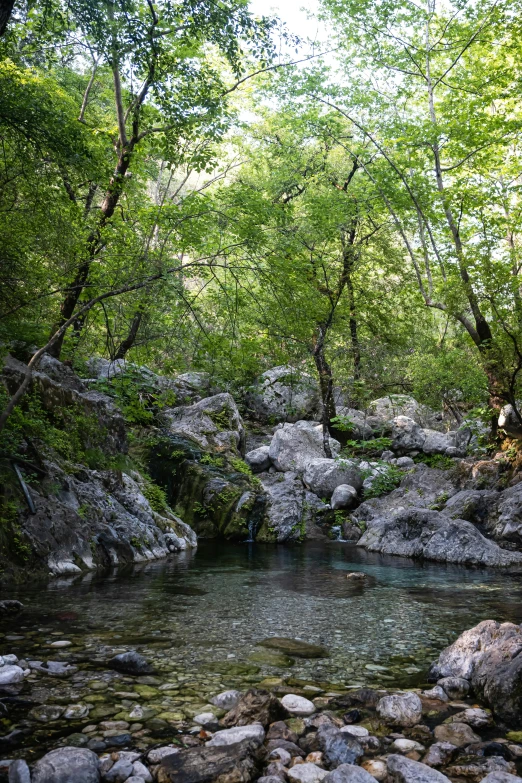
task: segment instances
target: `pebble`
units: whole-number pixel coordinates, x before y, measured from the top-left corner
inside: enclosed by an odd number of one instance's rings
[[[305,717],[311,715],[316,712],[316,707],[314,703],[303,697],[293,694],[287,694],[281,699],[281,703],[286,710],[294,715]]]
[[[64,648],[72,645],[72,642],[67,640],[57,640],[59,641],[52,642],[49,647],[56,648]]]

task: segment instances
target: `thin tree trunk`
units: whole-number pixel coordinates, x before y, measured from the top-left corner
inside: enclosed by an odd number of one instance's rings
[[[358,335],[358,327],[354,291],[351,271],[348,275],[346,284],[347,288],[349,305],[349,323],[350,335],[354,368],[354,380],[359,380],[361,376],[361,350]]]
[[[139,309],[135,314],[133,318],[126,338],[121,342],[113,356],[113,360],[124,359],[129,350],[133,347],[144,315],[143,309]]]
[[[335,402],[333,392],[333,376],[331,367],[327,361],[324,352],[324,342],[326,335],[326,330],[324,326],[319,326],[319,335],[313,351],[313,357],[318,374],[321,394],[322,406],[323,444],[325,456],[330,459],[333,457],[329,441],[330,435],[331,421],[336,415]]]

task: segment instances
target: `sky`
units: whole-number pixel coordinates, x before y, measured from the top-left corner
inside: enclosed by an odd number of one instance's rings
[[[318,37],[324,39],[324,25],[313,19],[309,19],[309,14],[318,12],[319,5],[318,0],[250,0],[250,9],[256,14],[269,16],[273,14],[278,16],[287,24],[289,31],[294,33],[303,38],[310,38],[314,40]]]

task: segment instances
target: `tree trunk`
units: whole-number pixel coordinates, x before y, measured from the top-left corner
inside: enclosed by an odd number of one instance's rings
[[[112,360],[124,359],[127,353],[132,347],[134,344],[143,318],[144,312],[140,309],[135,314],[133,318],[126,338],[121,342],[114,355]]]
[[[58,331],[62,325],[70,319],[73,314],[89,276],[91,265],[100,249],[101,243],[101,233],[108,221],[112,218],[121,195],[123,191],[124,179],[129,167],[133,148],[135,144],[132,140],[119,156],[117,165],[106,192],[100,210],[100,219],[97,227],[90,235],[87,241],[87,257],[80,265],[73,281],[66,294],[60,310],[60,318],[53,328],[52,333]],[[59,360],[65,336],[65,331],[53,344],[49,351],[51,355]]]
[[[361,351],[358,336],[358,330],[353,283],[350,270],[347,276],[347,282],[346,280],[349,304],[349,324],[354,370],[354,378],[356,381],[360,379],[361,375]]]
[[[15,0],[0,0],[0,37],[4,35],[8,23],[11,16],[14,5]]]
[[[333,455],[330,446],[329,440],[331,432],[331,421],[336,415],[336,411],[333,390],[333,376],[331,368],[325,357],[324,350],[324,327],[319,327],[320,334],[313,351],[313,357],[318,374],[321,394],[322,406],[323,443],[325,456],[331,459]]]

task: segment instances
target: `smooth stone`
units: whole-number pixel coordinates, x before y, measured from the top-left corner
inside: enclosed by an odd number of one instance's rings
[[[260,724],[252,724],[244,726],[237,726],[232,728],[219,731],[215,733],[207,745],[213,746],[232,745],[246,739],[251,740],[260,745],[264,742],[265,734],[264,727]]]
[[[382,721],[387,724],[404,727],[410,727],[419,723],[422,717],[422,704],[418,695],[414,693],[406,693],[402,694],[395,694],[381,698],[377,705],[377,712]]]
[[[375,778],[367,771],[361,767],[348,764],[342,764],[327,775],[324,779],[324,783],[375,783]]]
[[[51,751],[34,764],[32,776],[32,783],[74,783],[99,783],[100,779],[98,756],[89,749],[65,747]]]
[[[9,764],[9,768],[8,779],[9,783],[31,783],[31,777],[30,770],[27,764],[24,760],[18,759]]]
[[[422,763],[413,760],[401,755],[392,754],[387,757],[387,767],[390,780],[390,783],[450,783],[449,779],[444,775],[438,771]]]
[[[357,738],[364,738],[369,736],[369,730],[362,726],[352,725],[348,725],[340,728],[341,732],[348,734]]]
[[[437,685],[429,690],[423,691],[422,694],[425,698],[434,699],[446,702],[449,701],[449,697],[441,686]]]
[[[14,665],[6,665],[0,668],[0,686],[8,685],[13,684],[24,681],[24,672],[22,668],[18,666]]]
[[[437,685],[440,686],[451,699],[460,699],[466,697],[470,690],[470,682],[466,679],[459,677],[444,677],[444,678],[437,680]]]
[[[406,754],[415,751],[421,752],[425,750],[425,747],[416,741],[402,738],[399,738],[394,741],[390,747],[391,750]]]
[[[286,694],[281,700],[283,707],[289,712],[299,717],[306,717],[315,713],[316,709],[314,703],[305,698],[294,694]]]
[[[287,776],[290,783],[319,783],[328,775],[327,771],[311,763],[303,763],[295,766],[288,770]]]
[[[237,705],[242,695],[241,691],[235,690],[228,690],[213,696],[210,700],[211,703],[221,709],[230,710]]]
[[[284,637],[270,637],[260,642],[259,646],[281,650],[288,655],[305,658],[321,658],[330,656],[328,651],[323,647],[302,641]]]
[[[453,723],[449,724],[442,724],[435,727],[434,734],[437,741],[450,743],[458,747],[462,747],[474,743],[481,742],[481,738],[472,730],[468,724],[464,723]]]
[[[49,647],[56,648],[64,648],[72,645],[72,642],[67,640],[57,640],[59,641],[52,642]]]
[[[133,774],[133,764],[125,759],[118,759],[110,769],[104,774],[104,780],[107,783],[123,783]]]

